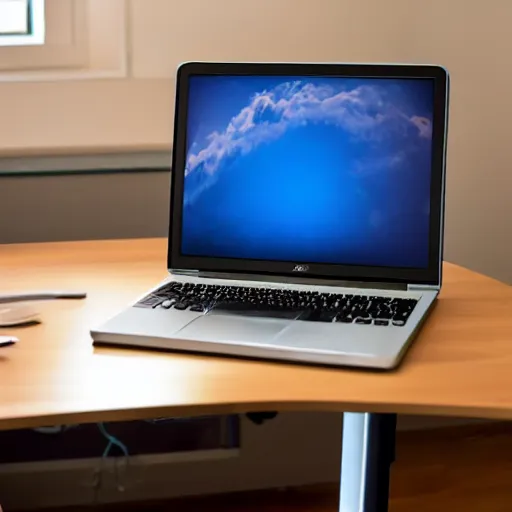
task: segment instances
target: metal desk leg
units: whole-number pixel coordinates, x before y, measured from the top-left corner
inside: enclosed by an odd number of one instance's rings
[[[340,497],[340,512],[388,512],[390,471],[390,467],[395,457],[396,414],[356,413],[344,413]]]

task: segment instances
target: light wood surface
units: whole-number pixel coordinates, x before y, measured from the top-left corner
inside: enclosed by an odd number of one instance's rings
[[[19,329],[0,329],[0,334],[8,333],[20,337],[19,345],[0,349],[0,429],[38,425],[165,416],[272,410],[372,411],[512,419],[512,287],[450,264],[446,264],[443,291],[436,308],[398,370],[391,373],[322,368],[204,356],[92,347],[89,330],[129,304],[166,275],[166,242],[162,240],[144,240],[15,245],[0,246],[0,271],[2,292],[48,289],[85,289],[89,295],[85,301],[61,301],[42,304],[44,324]]]

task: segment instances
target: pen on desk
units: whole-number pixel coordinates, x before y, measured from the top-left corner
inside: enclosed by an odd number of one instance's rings
[[[0,294],[0,304],[7,303],[31,301],[38,301],[60,299],[82,299],[86,298],[86,292],[79,291],[75,292],[67,291],[43,291],[6,294]]]

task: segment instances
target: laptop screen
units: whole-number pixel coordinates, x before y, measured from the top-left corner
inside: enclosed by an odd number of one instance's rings
[[[194,75],[189,80],[185,167],[181,236],[181,254],[190,256],[383,267],[426,268],[429,262],[429,231],[434,80],[429,78],[387,78]]]

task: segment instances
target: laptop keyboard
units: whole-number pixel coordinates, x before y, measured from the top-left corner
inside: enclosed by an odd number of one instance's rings
[[[220,306],[231,310],[259,312],[297,312],[296,319],[311,321],[351,323],[381,326],[404,326],[417,303],[417,299],[407,298],[394,298],[370,295],[339,294],[285,289],[215,285],[174,282],[170,282],[141,301],[139,305],[149,307],[204,312],[212,308]]]

